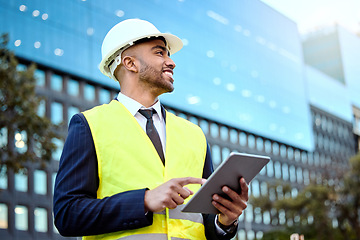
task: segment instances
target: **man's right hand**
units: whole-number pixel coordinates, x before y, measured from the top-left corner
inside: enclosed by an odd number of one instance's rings
[[[190,177],[186,177],[184,178],[175,178],[168,181],[151,190],[146,190],[144,199],[145,205],[145,211],[158,212],[162,211],[166,208],[174,209],[179,205],[183,204],[185,199],[194,193],[185,186],[189,184],[203,184],[207,181],[205,179]]]

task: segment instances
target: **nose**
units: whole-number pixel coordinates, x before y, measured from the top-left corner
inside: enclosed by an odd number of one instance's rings
[[[175,62],[168,56],[165,63],[166,66],[172,68],[170,69],[174,69],[176,66]]]

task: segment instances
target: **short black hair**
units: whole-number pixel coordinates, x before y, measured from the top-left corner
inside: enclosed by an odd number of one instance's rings
[[[138,40],[134,42],[134,45],[147,42],[155,40],[162,40],[164,43],[166,47],[167,45],[167,43],[165,38],[161,36],[155,36],[151,37],[146,37]]]

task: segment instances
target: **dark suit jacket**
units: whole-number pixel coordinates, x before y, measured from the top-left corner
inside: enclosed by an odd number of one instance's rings
[[[89,126],[83,114],[76,114],[71,120],[69,127],[68,136],[65,142],[55,183],[53,208],[54,212],[55,224],[62,236],[81,236],[94,235],[124,230],[139,228],[151,225],[153,220],[151,211],[145,216],[144,209],[144,196],[146,189],[141,189],[119,193],[115,195],[101,199],[97,199],[97,191],[99,184],[97,159],[94,144]],[[235,234],[227,234],[224,236],[217,236],[215,230],[214,215],[203,215],[205,226],[206,235],[208,239],[231,239]],[[208,145],[206,158],[203,173],[203,178],[208,178],[213,171],[211,156]]]

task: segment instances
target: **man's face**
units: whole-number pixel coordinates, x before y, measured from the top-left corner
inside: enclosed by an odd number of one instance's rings
[[[160,95],[160,94],[168,92],[172,92],[174,90],[173,83],[174,82],[173,75],[173,69],[175,68],[175,64],[169,56],[169,52],[165,46],[165,43],[161,40],[155,40],[139,44],[138,51],[136,59],[138,60],[139,64],[139,79],[141,84],[145,84],[149,89],[150,91],[154,91]]]

